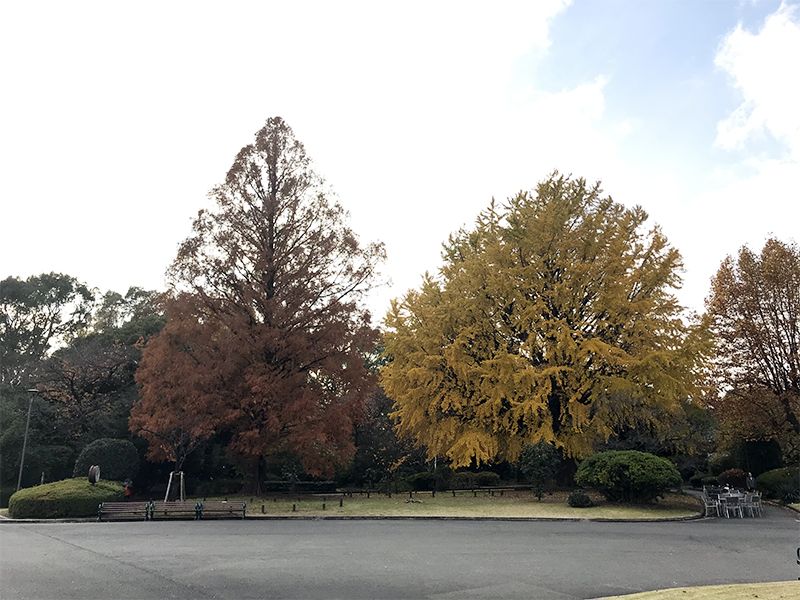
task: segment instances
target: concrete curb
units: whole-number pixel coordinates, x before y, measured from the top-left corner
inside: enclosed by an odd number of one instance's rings
[[[232,519],[251,521],[290,521],[294,520],[311,521],[320,521],[324,520],[337,521],[485,521],[508,522],[598,522],[617,523],[682,522],[706,519],[702,513],[683,517],[669,517],[646,519],[625,519],[566,517],[562,518],[550,517],[468,517],[446,516],[278,516],[260,515],[250,516],[245,519]],[[99,521],[95,518],[37,519],[13,519],[6,517],[0,517],[0,523],[19,523],[23,524],[42,523],[105,523],[138,522],[138,520],[120,521]],[[172,521],[184,520],[189,522],[189,519],[172,519]],[[216,521],[221,519],[206,519],[206,521]]]

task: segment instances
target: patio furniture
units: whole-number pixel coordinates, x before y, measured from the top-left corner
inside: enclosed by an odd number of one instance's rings
[[[711,516],[711,512],[713,510],[717,517],[721,516],[720,513],[720,505],[718,497],[714,498],[704,494],[702,498],[704,504],[705,512],[705,516]]]
[[[742,502],[743,498],[738,495],[721,495],[720,498],[721,505],[724,511],[726,518],[730,518],[731,514],[740,516],[738,517],[743,519]]]
[[[751,517],[761,516],[762,513],[761,496],[760,492],[755,492],[746,495],[744,500],[743,507],[745,511],[749,512]]]

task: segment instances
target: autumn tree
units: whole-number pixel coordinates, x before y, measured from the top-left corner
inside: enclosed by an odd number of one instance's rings
[[[716,407],[724,427],[747,440],[777,440],[788,458],[796,458],[800,452],[800,248],[795,244],[788,244],[773,238],[768,240],[759,255],[744,246],[736,258],[726,257],[713,280],[707,308],[719,341],[717,359],[721,396]]]
[[[223,183],[209,193],[216,207],[199,213],[168,274],[174,299],[167,305],[168,322],[162,333],[148,344],[137,379],[142,388],[142,400],[134,409],[131,424],[165,435],[161,423],[179,422],[177,415],[156,417],[158,408],[164,402],[174,410],[208,415],[208,431],[227,431],[231,433],[230,452],[249,463],[254,481],[258,481],[261,457],[282,452],[296,452],[309,474],[328,474],[353,455],[352,426],[375,382],[365,367],[364,353],[374,348],[377,334],[361,301],[375,280],[377,264],[385,257],[382,244],[361,245],[347,224],[347,215],[312,168],[303,146],[281,118],[272,118],[238,154]],[[180,398],[179,380],[183,384],[184,398]]]
[[[680,284],[681,258],[657,226],[645,231],[647,215],[639,206],[629,209],[602,195],[600,187],[555,173],[531,193],[521,192],[501,208],[494,203],[479,216],[475,228],[454,233],[443,247],[444,264],[437,277],[426,275],[420,288],[393,302],[387,317],[386,352],[390,362],[381,372],[383,387],[395,403],[398,432],[427,447],[430,455],[451,458],[454,467],[501,460],[515,462],[525,443],[552,442],[568,456],[582,457],[591,453],[596,442],[609,439],[621,425],[657,421],[660,415],[681,413],[681,402],[697,392],[697,379],[709,346],[703,326],[687,326],[672,291]]]
[[[204,306],[192,294],[183,294],[168,301],[169,324],[150,341],[142,357],[136,376],[140,389],[140,398],[131,411],[129,422],[130,431],[148,440],[148,459],[155,462],[173,462],[175,471],[181,471],[186,459],[227,420],[222,396],[212,397],[213,392],[227,384],[234,385],[234,372],[246,367],[239,361],[231,360],[219,345],[232,342],[225,335],[225,331],[210,326],[199,327],[198,322],[206,322]]]

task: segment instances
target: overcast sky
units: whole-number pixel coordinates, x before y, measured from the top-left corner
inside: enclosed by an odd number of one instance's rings
[[[554,170],[603,182],[604,191],[622,204],[643,206],[685,258],[684,288],[677,294],[685,306],[699,311],[720,262],[744,244],[759,251],[768,236],[800,240],[800,1],[666,1],[607,0],[484,2],[51,2],[5,2],[0,9],[0,218],[0,278],[62,271],[100,290],[126,291],[129,286],[164,289],[163,275],[212,186],[222,181],[236,154],[270,116],[283,116],[351,216],[352,226],[364,241],[383,240],[389,256],[382,273],[393,282],[370,300],[373,311],[382,319],[390,299],[419,284],[422,273],[439,268],[441,244],[451,232],[469,225],[494,196],[499,201],[534,186]]]

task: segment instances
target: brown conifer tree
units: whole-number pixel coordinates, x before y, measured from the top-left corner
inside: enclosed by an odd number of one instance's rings
[[[232,434],[229,451],[250,463],[256,482],[261,457],[280,452],[296,452],[308,473],[331,475],[335,467],[353,455],[352,426],[375,382],[364,363],[364,353],[373,350],[377,334],[361,301],[376,279],[376,266],[385,258],[382,244],[361,245],[347,224],[347,214],[337,202],[331,201],[320,177],[314,173],[302,145],[281,118],[271,118],[255,137],[255,141],[240,150],[224,182],[209,193],[216,208],[200,211],[193,224],[193,233],[184,241],[168,274],[174,295],[167,303],[168,322],[163,333],[149,344],[136,379],[142,387],[142,401],[135,407],[131,423],[152,430],[165,400],[173,407],[173,422],[182,409],[190,419],[204,415],[206,427],[187,426],[201,437],[224,429]]]

